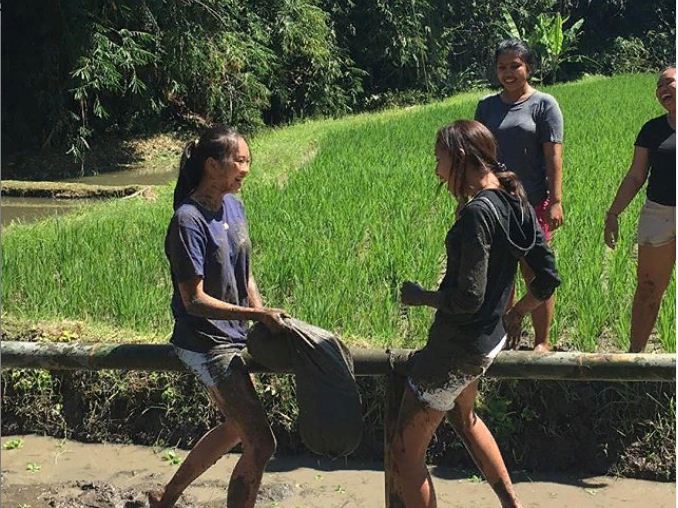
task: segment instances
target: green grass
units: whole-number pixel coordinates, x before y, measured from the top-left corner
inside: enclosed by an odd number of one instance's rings
[[[425,309],[402,309],[397,302],[397,290],[402,280],[411,279],[433,288],[438,277],[444,252],[444,235],[453,221],[454,202],[443,192],[436,193],[432,142],[437,128],[455,119],[472,117],[479,93],[461,94],[441,103],[337,120],[316,121],[264,133],[252,142],[254,165],[242,195],[247,207],[254,250],[254,272],[268,304],[286,308],[298,317],[340,332],[350,342],[377,346],[394,345],[422,345],[432,313]],[[640,195],[621,219],[621,238],[616,252],[607,252],[602,241],[603,216],[630,161],[635,135],[644,121],[661,113],[653,95],[654,76],[642,75],[589,80],[544,89],[559,99],[566,121],[564,200],[567,224],[555,234],[553,243],[563,283],[558,292],[554,337],[581,350],[594,351],[601,339],[624,350],[628,343],[630,306],[635,284],[634,236],[638,212],[644,198]],[[3,292],[4,312],[21,319],[81,319],[163,337],[171,330],[169,270],[162,251],[165,229],[171,214],[171,187],[165,188],[155,204],[136,199],[89,206],[78,213],[32,225],[10,226],[3,235]],[[673,280],[663,304],[657,329],[662,349],[675,352],[675,284]]]

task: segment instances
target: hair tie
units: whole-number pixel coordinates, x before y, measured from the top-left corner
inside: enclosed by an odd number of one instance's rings
[[[184,151],[185,159],[189,159],[193,156],[195,151],[198,147],[199,139],[195,139],[195,140],[190,141],[187,145]]]
[[[497,172],[504,172],[508,171],[506,165],[502,162],[497,162],[495,165],[495,170],[496,168]]]

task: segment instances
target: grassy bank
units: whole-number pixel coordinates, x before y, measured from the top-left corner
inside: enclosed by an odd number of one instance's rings
[[[287,308],[293,315],[339,332],[350,342],[417,347],[423,343],[431,312],[421,309],[402,309],[397,302],[397,288],[404,279],[418,280],[426,286],[434,286],[441,266],[444,236],[453,219],[453,203],[444,192],[436,195],[432,143],[436,128],[455,119],[472,117],[479,93],[459,95],[441,103],[348,118],[314,122],[265,133],[253,141],[254,166],[242,195],[248,210],[254,253],[254,272],[269,304]],[[628,342],[630,309],[635,279],[635,226],[642,199],[640,195],[621,219],[621,239],[615,252],[608,252],[602,241],[603,216],[630,161],[634,139],[643,122],[661,113],[653,96],[654,76],[644,75],[591,80],[544,89],[559,99],[566,123],[564,200],[567,224],[556,234],[553,243],[564,285],[559,289],[554,333],[562,345],[592,352],[602,343],[605,349],[626,349]],[[2,297],[5,314],[21,321],[75,319],[110,328],[120,327],[161,341],[171,329],[169,306],[170,283],[162,243],[171,212],[171,187],[160,189],[157,201],[131,200],[93,205],[73,214],[35,224],[8,227],[3,236]],[[675,279],[667,292],[657,327],[657,342],[662,350],[675,352]]]

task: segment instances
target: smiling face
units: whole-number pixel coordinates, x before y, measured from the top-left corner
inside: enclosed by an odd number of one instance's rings
[[[675,105],[676,83],[675,79],[676,75],[676,68],[669,68],[662,72],[657,82],[656,96],[660,104],[669,112],[675,111]]]
[[[250,164],[251,160],[249,148],[246,142],[243,138],[239,137],[231,154],[222,160],[217,160],[213,158],[208,158],[206,162],[208,172],[212,175],[212,180],[221,192],[230,193],[234,193],[239,191],[242,185],[243,180],[249,173]]]
[[[516,51],[507,51],[498,55],[496,62],[496,72],[498,80],[504,89],[508,92],[522,91],[526,85],[529,75],[529,69],[526,63]]]

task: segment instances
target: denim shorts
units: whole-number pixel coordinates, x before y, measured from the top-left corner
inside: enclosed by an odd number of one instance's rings
[[[195,352],[174,346],[177,357],[208,387],[216,386],[224,382],[237,370],[243,372],[244,364],[241,355],[244,349],[244,344],[230,344],[217,344],[208,351],[204,353]]]
[[[495,358],[504,347],[506,340],[505,336],[491,352],[487,353],[482,359],[482,363],[477,371],[471,372],[466,372],[459,370],[453,370],[448,373],[447,381],[438,386],[429,388],[418,386],[415,380],[410,377],[408,379],[408,383],[410,387],[414,392],[419,401],[423,403],[428,407],[437,411],[446,412],[453,409],[457,398],[466,387],[485,373]]]

